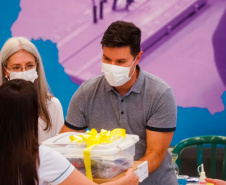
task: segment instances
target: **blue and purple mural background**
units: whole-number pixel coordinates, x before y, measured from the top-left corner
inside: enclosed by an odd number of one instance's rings
[[[51,0],[47,1],[43,0],[9,0],[0,2],[0,48],[8,38],[12,36],[24,36],[30,39],[37,47],[42,57],[48,82],[53,93],[62,103],[65,117],[67,112],[67,108],[71,97],[83,81],[92,77],[100,74],[101,47],[100,41],[104,31],[111,22],[117,20],[125,20],[133,22],[141,28],[142,32],[142,48],[144,51],[144,56],[140,64],[143,69],[160,77],[166,81],[172,88],[174,92],[178,106],[178,115],[177,128],[171,145],[174,145],[184,138],[200,135],[226,135],[226,54],[226,0],[137,0],[129,6],[129,10],[124,9],[126,0],[118,0],[117,8],[114,12],[112,9],[112,1],[108,0],[104,4],[103,19],[99,18],[99,1],[96,1],[97,9],[97,23],[93,24],[93,6],[95,1],[71,0]]]

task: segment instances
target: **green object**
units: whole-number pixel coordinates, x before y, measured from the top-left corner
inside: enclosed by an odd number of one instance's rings
[[[211,146],[211,161],[210,176],[211,178],[215,178],[216,176],[216,156],[217,144],[219,144],[224,145],[224,149],[223,170],[222,175],[223,173],[222,180],[226,180],[226,137],[222,136],[208,135],[210,136],[201,136],[189,138],[183,140],[178,143],[174,148],[172,152],[173,153],[178,154],[178,158],[176,162],[178,164],[179,168],[179,172],[180,172],[181,164],[181,152],[187,147],[196,145],[198,150],[197,161],[197,167],[201,165],[203,162],[203,144],[210,144]]]

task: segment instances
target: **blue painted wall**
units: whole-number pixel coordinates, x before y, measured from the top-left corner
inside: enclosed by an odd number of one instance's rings
[[[174,145],[184,138],[205,134],[215,135],[225,135],[226,131],[226,111],[225,111],[211,115],[207,109],[197,108],[186,108],[178,107],[178,125],[171,145]],[[59,99],[62,104],[65,116],[66,116],[68,105],[73,94],[77,89],[79,85],[72,83],[68,75],[65,74],[63,68],[58,62],[58,51],[55,43],[50,42],[52,41],[35,40],[31,40],[37,47],[42,57],[47,78],[47,80],[54,95]],[[1,1],[0,4],[0,49],[4,43],[7,39],[11,37],[11,33],[10,29],[14,21],[17,19],[19,11],[20,11],[19,0],[9,0],[5,1]],[[222,97],[225,107],[226,105],[226,93],[225,91]]]

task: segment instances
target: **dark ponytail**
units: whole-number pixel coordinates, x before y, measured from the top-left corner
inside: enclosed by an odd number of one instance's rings
[[[3,84],[0,88],[0,185],[35,185],[39,183],[37,171],[39,164],[39,155],[38,132],[38,99],[36,91],[33,84],[30,82],[23,80],[15,79],[17,80],[11,80]]]

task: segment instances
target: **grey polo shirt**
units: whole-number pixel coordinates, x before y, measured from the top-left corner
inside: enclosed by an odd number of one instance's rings
[[[176,120],[177,108],[172,90],[163,80],[151,74],[144,72],[138,65],[139,73],[138,78],[131,89],[126,95],[122,96],[115,91],[113,87],[110,86],[103,75],[97,77],[84,82],[78,89],[73,96],[71,100],[65,122],[65,125],[71,129],[80,130],[84,129],[88,127],[90,129],[95,128],[98,132],[102,129],[111,130],[115,128],[125,128],[128,134],[138,134],[141,140],[135,145],[136,149],[135,160],[137,160],[144,156],[146,148],[146,129],[159,132],[170,132],[175,130],[176,126]],[[170,173],[172,177],[171,157],[168,152],[161,166],[154,172],[150,176],[158,171],[155,178],[152,183],[157,182],[156,180],[160,178],[162,173],[167,174],[170,168]],[[167,185],[169,185],[170,180],[166,178]],[[168,171],[162,170],[166,167]],[[178,184],[174,182],[172,185]]]

